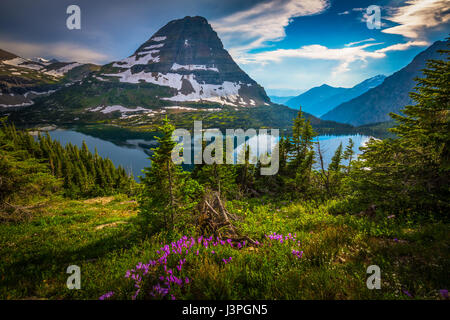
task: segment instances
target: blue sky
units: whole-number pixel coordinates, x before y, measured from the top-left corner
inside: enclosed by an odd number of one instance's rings
[[[149,1],[131,0],[126,1],[112,0],[81,1],[71,0],[44,0],[36,1],[14,0],[2,0],[2,9],[0,15],[0,48],[27,57],[41,56],[48,58],[54,57],[63,61],[75,61],[105,63],[128,56],[142,43],[167,22],[189,15],[201,15],[208,19],[237,63],[271,95],[294,95],[324,83],[335,86],[350,87],[367,78],[380,74],[389,75],[408,64],[416,54],[425,49],[435,41],[445,39],[450,33],[450,12],[448,0],[356,0],[229,0],[225,1],[199,0],[188,1],[182,0]],[[66,7],[72,3],[81,7],[81,30],[67,30],[66,25]],[[371,29],[367,27],[367,8],[371,5],[380,6],[381,29]]]

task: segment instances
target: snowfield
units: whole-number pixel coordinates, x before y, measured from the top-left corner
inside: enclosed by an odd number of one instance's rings
[[[37,95],[44,95],[53,93],[57,91],[58,90],[50,90],[43,92],[29,91],[27,92],[22,96],[26,97],[30,94]]]
[[[75,62],[73,63],[67,64],[67,65],[58,69],[47,71],[45,73],[53,76],[60,77],[64,76],[67,72],[76,67],[83,65],[80,63]]]
[[[160,48],[164,46],[164,43],[160,43],[162,44],[151,45],[147,47],[145,47],[141,50],[148,50]]]
[[[206,70],[218,72],[220,71],[215,67],[208,67],[205,65],[180,65],[176,63],[174,63],[171,68],[171,70],[178,71],[176,70],[184,69],[189,71],[194,70]]]
[[[0,107],[7,107],[5,108],[12,107],[23,107],[32,105],[35,103],[32,101],[28,102],[24,102],[20,104],[9,105],[1,104],[0,103]]]
[[[11,59],[2,61],[4,64],[13,66],[25,68],[35,70],[39,70],[43,69],[43,66],[40,65],[31,61],[18,57]]]
[[[104,114],[111,113],[116,111],[120,111],[122,113],[130,112],[147,111],[152,111],[150,110],[145,108],[139,107],[137,107],[133,109],[124,107],[120,105],[115,105],[111,106],[100,106],[93,108],[87,109],[92,112],[97,112],[99,111]]]
[[[177,101],[198,101],[202,100],[235,106],[238,106],[235,104],[245,104],[245,101],[240,97],[238,92],[241,87],[241,83],[238,83],[226,81],[219,85],[207,84],[201,84],[197,82],[194,74],[183,75],[175,73],[168,73],[166,74],[158,73],[154,76],[155,73],[147,73],[143,71],[133,74],[130,69],[123,72],[114,74],[103,74],[103,76],[118,77],[120,82],[135,83],[142,81],[159,85],[171,87],[180,91],[182,86],[182,81],[185,80],[189,81],[194,91],[186,95],[180,92],[175,96],[168,98],[163,98],[164,100]]]
[[[143,51],[129,57],[116,62],[113,65],[113,67],[126,68],[130,68],[135,65],[144,65],[150,63],[156,63],[160,61],[160,60],[159,56],[153,57],[153,54],[156,54],[160,52],[159,50],[152,50],[148,51]],[[144,54],[144,57],[139,55]]]
[[[60,77],[64,76],[67,72],[76,67],[82,65],[82,63],[73,62],[68,64],[63,67],[53,70],[48,70],[42,65],[31,60],[24,59],[20,57],[18,57],[8,60],[1,61],[3,64],[18,67],[29,69],[42,72],[48,75],[55,77]],[[50,63],[43,63],[46,67]],[[12,71],[18,71],[19,70],[11,69]],[[16,72],[11,73],[17,75]]]
[[[167,107],[164,107],[164,109],[173,109],[186,110],[195,111],[199,109],[195,108],[185,107],[179,106],[171,106]]]
[[[150,39],[153,41],[158,42],[166,40],[168,38],[165,36],[162,36],[158,37],[154,37]]]

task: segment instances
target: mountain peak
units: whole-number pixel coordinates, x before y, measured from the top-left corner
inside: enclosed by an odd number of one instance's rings
[[[120,82],[138,83],[142,81],[173,88],[177,90],[177,95],[163,99],[181,102],[186,101],[198,102],[202,100],[235,106],[253,106],[270,103],[270,101],[263,88],[247,75],[233,60],[224,47],[216,32],[204,17],[197,16],[193,17],[187,16],[183,18],[171,21],[161,28],[148,40],[139,47],[132,56],[110,64],[101,75],[101,77],[119,77]]]
[[[177,21],[192,21],[202,23],[208,23],[207,19],[201,16],[185,16],[185,17],[181,19],[173,20],[170,22]]]
[[[341,103],[352,99],[362,94],[368,90],[382,83],[385,77],[384,75],[378,75],[371,78],[367,79],[351,88],[335,87],[324,84],[319,87],[315,87],[295,98],[288,100],[285,104],[292,108],[297,108],[300,104],[303,110],[316,116],[320,116],[329,111]]]

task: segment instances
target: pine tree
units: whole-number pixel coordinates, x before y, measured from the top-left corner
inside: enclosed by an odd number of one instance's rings
[[[341,163],[343,156],[343,155],[342,151],[343,147],[341,142],[340,144],[336,150],[335,153],[332,158],[328,168],[329,171],[338,172],[340,172],[339,171],[341,167]]]
[[[158,145],[156,148],[152,148],[153,154],[151,157],[151,167],[143,170],[145,175],[142,179],[143,187],[142,193],[140,197],[140,211],[145,223],[150,227],[152,231],[157,231],[162,228],[167,231],[173,229],[175,216],[180,195],[180,188],[182,176],[182,170],[180,165],[172,162],[172,151],[177,144],[172,137],[175,128],[166,117],[162,125],[158,127],[158,131],[162,134],[161,137],[157,137]],[[166,212],[170,213],[169,217]]]
[[[389,211],[430,213],[436,216],[442,215],[448,217],[450,192],[449,187],[449,157],[450,129],[449,125],[450,117],[450,73],[449,50],[444,50],[440,52],[446,56],[443,60],[430,60],[427,65],[427,69],[423,70],[424,78],[418,78],[415,90],[410,95],[416,104],[407,106],[402,110],[403,114],[390,114],[397,123],[391,131],[397,134],[399,139],[373,140],[368,143],[356,166],[352,171],[350,183],[353,189],[354,195],[361,205],[375,204]]]
[[[293,188],[298,193],[303,194],[304,197],[309,197],[310,193],[311,177],[312,166],[314,162],[313,138],[317,135],[314,131],[310,123],[310,120],[305,120],[301,109],[300,109],[297,116],[294,120],[293,129],[293,136],[289,146],[287,149],[288,166],[288,170],[294,174],[293,180],[288,177],[288,189],[290,184],[289,180],[293,181]]]
[[[343,159],[348,161],[347,169],[347,173],[349,173],[351,166],[351,161],[352,163],[354,153],[353,149],[354,147],[354,143],[352,139],[350,138],[347,146],[345,150],[343,155]]]

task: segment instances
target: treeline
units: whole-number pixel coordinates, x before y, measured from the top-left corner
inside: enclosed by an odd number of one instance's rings
[[[53,191],[60,190],[64,196],[71,198],[83,198],[110,195],[116,193],[124,193],[131,194],[136,185],[133,179],[122,167],[116,168],[110,159],[100,157],[97,152],[91,154],[84,141],[81,149],[70,143],[63,147],[58,141],[52,140],[48,133],[44,135],[39,134],[36,139],[26,131],[16,130],[15,126],[3,120],[0,132],[0,165],[2,169],[0,173],[0,183],[1,191],[0,200],[4,200],[20,190],[25,185],[19,181],[27,175],[31,177],[37,174],[34,186],[29,189],[30,197],[39,187],[46,188],[45,181],[49,182]],[[31,172],[22,172],[27,166]]]
[[[324,166],[320,144],[315,148],[317,134],[300,110],[294,122],[291,137],[282,137],[279,143],[279,173],[272,176],[260,176],[261,162],[251,166],[248,158],[250,153],[247,147],[240,156],[245,158],[245,163],[237,165],[219,164],[196,165],[192,172],[183,172],[181,165],[172,162],[171,152],[175,144],[171,137],[175,128],[167,118],[159,129],[162,135],[152,157],[152,166],[146,169],[140,201],[140,215],[151,230],[172,229],[182,222],[209,191],[219,192],[223,199],[233,199],[266,196],[274,199],[301,200],[322,202],[332,198],[338,200],[331,210],[336,213],[366,213],[372,215],[419,215],[434,219],[448,219],[450,208],[449,202],[450,138],[450,68],[448,58],[449,51],[442,51],[447,56],[442,60],[430,60],[424,79],[417,79],[418,84],[411,96],[417,104],[402,109],[403,115],[392,114],[395,124],[391,131],[397,137],[383,140],[372,139],[362,148],[363,154],[355,158],[351,139],[346,149],[339,145],[328,167]],[[312,169],[315,162],[319,164],[320,170]]]

